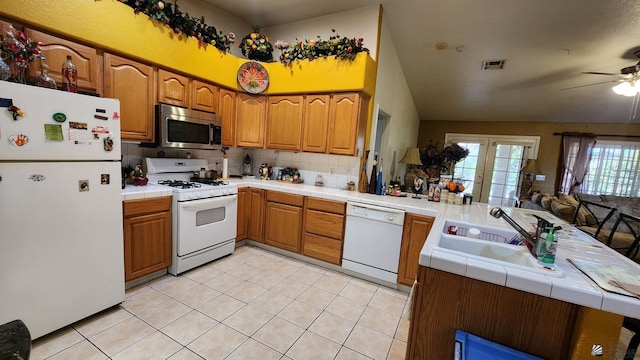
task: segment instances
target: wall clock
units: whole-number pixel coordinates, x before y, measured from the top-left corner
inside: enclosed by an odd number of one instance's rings
[[[258,62],[251,61],[243,64],[240,67],[237,74],[237,79],[241,88],[249,93],[256,94],[263,92],[268,87],[269,81],[269,74],[262,64]]]

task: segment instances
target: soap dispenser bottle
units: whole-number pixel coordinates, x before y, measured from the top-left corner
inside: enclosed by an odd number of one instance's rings
[[[553,265],[555,262],[555,257],[557,242],[553,233],[554,229],[553,227],[547,228],[547,233],[544,246],[545,248],[544,255],[542,258],[542,263],[546,265]]]

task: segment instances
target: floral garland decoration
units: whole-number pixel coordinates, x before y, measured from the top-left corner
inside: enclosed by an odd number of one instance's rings
[[[295,61],[307,59],[312,60],[329,56],[334,56],[338,59],[345,60],[353,60],[359,52],[364,52],[369,53],[369,50],[363,46],[363,38],[349,38],[340,36],[335,29],[332,29],[333,35],[326,41],[322,40],[319,35],[317,40],[313,39],[311,40],[299,41],[293,46],[286,42],[278,40],[275,47],[281,50],[281,54],[279,59],[283,64],[288,65]]]
[[[209,44],[224,52],[228,52],[230,48],[230,44],[234,42],[235,36],[233,33],[226,33],[219,31],[213,26],[206,24],[204,17],[196,18],[180,10],[175,0],[173,4],[167,4],[161,0],[118,0],[133,9],[135,14],[143,13],[151,18],[168,26],[177,34],[184,34],[188,36],[197,38],[199,42],[199,46],[203,47]]]
[[[34,41],[26,37],[23,31],[18,31],[11,25],[7,25],[0,37],[0,56],[10,60],[10,64],[12,73],[12,81],[22,83],[26,83],[26,70],[29,64],[33,63],[37,57],[43,60],[46,58],[41,54],[41,42]]]

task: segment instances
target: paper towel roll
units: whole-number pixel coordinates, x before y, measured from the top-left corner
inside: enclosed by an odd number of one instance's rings
[[[223,164],[222,177],[223,179],[227,179],[229,178],[228,169],[228,158],[224,157],[226,158],[223,158]]]

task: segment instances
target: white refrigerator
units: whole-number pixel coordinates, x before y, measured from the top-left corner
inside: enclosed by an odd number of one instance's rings
[[[124,270],[121,186],[119,101],[0,81],[0,325],[18,318],[24,321],[34,339],[124,301]]]

